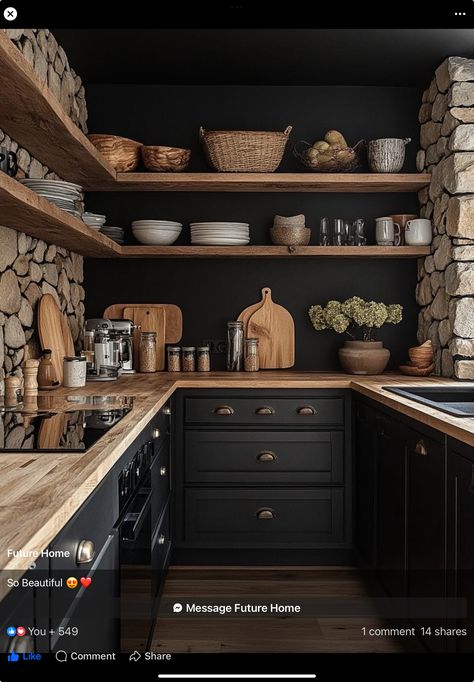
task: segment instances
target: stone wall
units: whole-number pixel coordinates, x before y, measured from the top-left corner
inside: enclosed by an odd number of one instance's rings
[[[58,100],[64,110],[83,131],[87,134],[87,110],[84,87],[80,78],[70,66],[65,51],[57,42],[53,34],[47,29],[27,29],[13,28],[4,30],[29,63],[33,66],[41,81],[46,84]]]
[[[474,67],[474,60],[451,56],[439,66],[429,87],[424,93],[419,114],[421,148],[417,156],[417,170],[433,173],[430,186],[420,191],[420,215],[433,221],[433,239],[430,255],[418,262],[417,302],[422,307],[419,314],[418,337],[420,343],[430,338],[435,350],[435,374],[462,379],[474,379]]]
[[[36,307],[41,296],[46,293],[52,294],[67,317],[74,341],[77,345],[84,318],[83,257],[0,225],[0,392],[3,392],[3,376],[10,374],[22,374],[21,366],[27,343],[34,348],[36,339]],[[52,64],[60,83],[56,93],[61,104],[82,129],[86,130],[87,115],[83,87],[68,64],[65,53],[48,30],[9,29],[5,31],[32,64],[43,80],[54,81],[51,71]],[[18,177],[59,178],[0,129],[0,144],[17,153],[19,166]]]

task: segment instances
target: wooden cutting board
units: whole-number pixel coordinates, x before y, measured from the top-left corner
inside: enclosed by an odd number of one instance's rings
[[[134,368],[139,369],[139,351],[140,333],[149,331],[156,332],[157,370],[162,371],[165,366],[165,355],[166,323],[167,319],[164,307],[128,307],[123,309],[123,319],[128,319],[133,320],[134,324],[141,327],[134,332],[134,341],[133,345],[134,351]]]
[[[262,289],[262,297],[261,301],[246,308],[241,312],[237,319],[239,321],[243,321],[244,337],[248,339],[247,329],[248,331],[248,323],[253,313],[257,311],[263,305],[265,296],[264,295],[264,289]]]
[[[295,335],[293,318],[285,308],[273,302],[270,288],[266,287],[262,291],[264,299],[263,305],[252,314],[248,322],[247,337],[254,337],[259,339],[259,350],[260,368],[267,369],[288,368],[293,366],[295,361]]]
[[[54,297],[50,294],[43,295],[38,304],[38,332],[42,349],[51,349],[52,353],[52,362],[58,379],[62,384],[63,378],[63,360],[65,356],[75,356],[74,344],[71,333],[66,317],[61,312]]]
[[[170,344],[179,343],[182,337],[182,312],[180,308],[173,304],[157,304],[151,303],[147,304],[119,303],[108,306],[104,312],[103,317],[107,319],[127,319],[123,312],[127,308],[163,308],[166,313],[166,334],[165,343]]]

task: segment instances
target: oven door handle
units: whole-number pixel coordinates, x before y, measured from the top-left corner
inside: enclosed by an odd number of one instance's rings
[[[151,505],[152,495],[152,491],[148,489],[142,489],[138,492],[137,497],[147,494],[145,501],[141,506],[140,511],[136,512],[127,512],[124,517],[121,524],[121,540],[128,542],[135,542],[145,520]]]

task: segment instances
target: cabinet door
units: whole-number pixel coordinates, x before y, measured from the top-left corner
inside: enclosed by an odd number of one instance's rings
[[[452,647],[458,653],[474,653],[474,491],[474,449],[462,444],[458,444],[454,441],[448,441],[447,469],[448,527],[448,597],[453,597],[464,601],[460,604],[465,610],[465,616],[453,620],[450,625],[457,628],[466,628],[467,632],[466,636],[451,638]]]
[[[403,425],[392,417],[377,417],[377,514],[378,518],[377,531],[377,564],[379,579],[390,596],[400,597],[405,595],[405,577],[406,559],[405,538],[406,516],[406,453]]]
[[[359,402],[356,411],[356,422],[355,427],[356,441],[355,445],[356,449],[355,459],[356,481],[355,485],[356,497],[356,545],[359,558],[363,566],[375,567],[375,520],[376,508],[375,501],[377,458],[377,445],[376,412],[371,408]]]
[[[408,468],[407,562],[408,594],[412,608],[413,625],[429,627],[433,630],[445,625],[444,599],[446,574],[445,524],[445,451],[444,440],[438,440],[416,430],[407,429]],[[422,638],[429,651],[444,651],[445,641],[443,637],[434,635]],[[433,618],[423,616],[416,604],[412,599],[431,599],[430,607],[436,611]]]

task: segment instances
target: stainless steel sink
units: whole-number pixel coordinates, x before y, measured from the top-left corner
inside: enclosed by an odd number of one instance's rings
[[[456,417],[474,417],[474,384],[459,386],[430,386],[422,387],[400,386],[396,387],[384,386],[383,389],[405,397]]]

